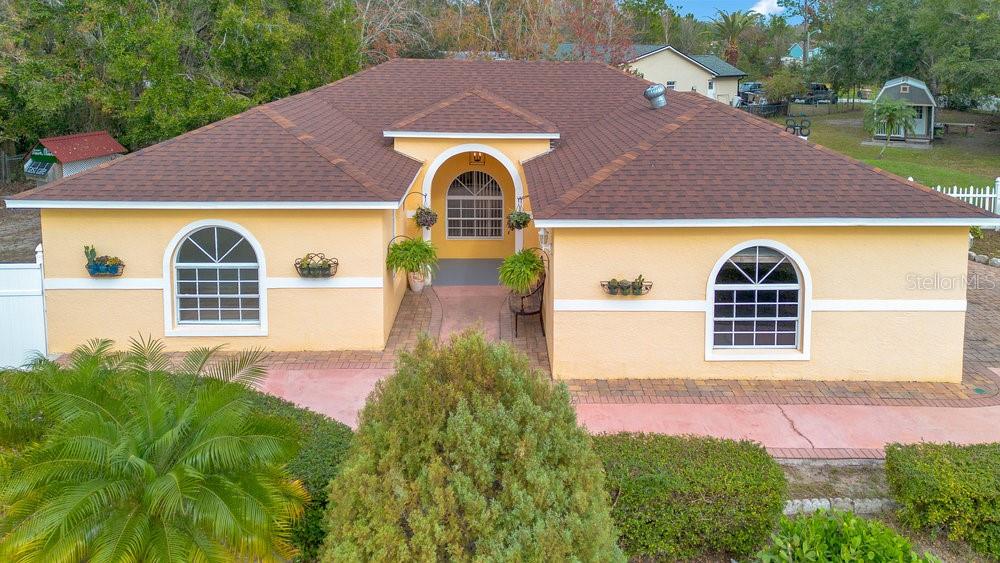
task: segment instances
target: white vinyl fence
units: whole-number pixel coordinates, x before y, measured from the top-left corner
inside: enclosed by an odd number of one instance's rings
[[[956,198],[975,206],[993,213],[1000,211],[1000,207],[997,200],[1000,193],[1000,177],[998,177],[993,185],[984,187],[972,186],[965,187],[955,186],[948,187],[939,185],[933,188],[937,191]],[[913,181],[912,176],[908,180]]]
[[[0,367],[20,367],[36,353],[46,353],[46,333],[42,273],[42,254],[40,244],[36,252],[36,263],[0,264]]]

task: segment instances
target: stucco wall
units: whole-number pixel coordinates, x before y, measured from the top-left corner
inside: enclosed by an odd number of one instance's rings
[[[134,210],[43,210],[42,223],[50,352],[64,352],[91,338],[102,337],[122,342],[140,334],[163,338],[166,332],[163,287],[172,288],[172,279],[164,280],[164,255],[172,239],[190,223],[207,220],[234,222],[249,232],[262,246],[267,298],[267,334],[262,336],[167,336],[164,341],[170,350],[227,343],[233,348],[259,346],[274,350],[382,349],[401,294],[394,283],[390,298],[383,295],[393,278],[384,269],[385,248],[391,233],[391,211],[301,210],[230,210],[210,211]],[[292,261],[307,252],[321,252],[340,261],[337,275],[331,281],[305,281],[297,276]],[[99,253],[119,256],[127,264],[124,277],[113,279],[91,279],[84,270],[83,245],[94,244]]]
[[[963,228],[838,228],[708,229],[557,229],[554,238],[554,306],[552,364],[556,378],[733,378],[960,381],[962,369],[967,231]],[[706,361],[706,312],[709,277],[717,261],[736,245],[754,239],[768,239],[783,244],[800,255],[809,274],[803,294],[812,293],[802,309],[812,310],[802,337],[808,348],[785,360]],[[655,284],[648,296],[623,298],[604,295],[597,282],[614,277],[633,277],[641,273]]]

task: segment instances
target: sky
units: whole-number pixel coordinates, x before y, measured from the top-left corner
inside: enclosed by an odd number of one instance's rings
[[[679,8],[678,12],[682,14],[692,13],[700,19],[709,19],[715,16],[718,9],[728,12],[735,10],[752,10],[767,15],[781,13],[782,9],[778,5],[777,0],[673,0],[668,3]]]

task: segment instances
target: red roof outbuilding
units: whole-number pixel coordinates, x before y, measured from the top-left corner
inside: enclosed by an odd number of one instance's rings
[[[94,131],[40,139],[39,143],[47,149],[63,164],[117,154],[123,154],[128,151],[106,131]]]

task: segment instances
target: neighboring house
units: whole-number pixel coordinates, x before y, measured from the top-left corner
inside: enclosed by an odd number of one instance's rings
[[[789,48],[785,55],[781,59],[782,64],[787,65],[791,65],[796,64],[801,65],[803,62],[804,49],[801,43],[793,43]],[[822,48],[817,46],[810,48],[809,55],[810,60],[814,59],[822,54]]]
[[[904,76],[888,80],[875,98],[874,103],[878,104],[880,100],[903,100],[915,110],[914,130],[913,134],[907,134],[902,127],[892,133],[891,138],[910,141],[929,142],[933,140],[937,104],[933,95],[927,86],[923,81],[908,76]],[[874,135],[876,139],[885,139],[886,134],[883,128]]]
[[[8,207],[41,209],[49,352],[65,352],[92,338],[159,337],[170,351],[223,344],[236,349],[258,346],[277,351],[346,349],[379,350],[385,345],[406,288],[405,276],[385,269],[386,248],[397,235],[422,236],[437,245],[442,273],[483,267],[523,248],[542,246],[549,250],[543,326],[555,378],[693,378],[962,381],[968,226],[1000,224],[994,215],[786,133],[782,127],[686,90],[668,91],[663,108],[653,110],[643,95],[651,83],[596,62],[392,60],[332,84],[261,106],[134,153],[94,170],[10,197]],[[120,258],[128,265],[122,278],[89,278],[83,266],[83,245]],[[340,260],[335,278],[297,278],[294,259],[316,251]],[[654,285],[648,295],[624,297],[605,294],[601,281],[641,274]],[[521,201],[535,219],[524,231],[508,232],[503,219]],[[408,215],[423,202],[439,214],[437,225],[421,230]]]
[[[738,98],[739,82],[747,74],[714,55],[692,55],[686,54],[669,45],[640,44],[632,46],[627,57],[629,67],[638,72],[647,80],[663,84],[669,89],[680,91],[694,91],[727,104],[731,104]],[[569,43],[560,44],[555,57],[562,60],[573,58],[576,45]]]
[[[24,170],[27,177],[34,180],[39,185],[73,175],[115,158],[128,151],[105,131],[95,131],[40,139],[37,145],[32,150],[29,158],[24,165]]]

